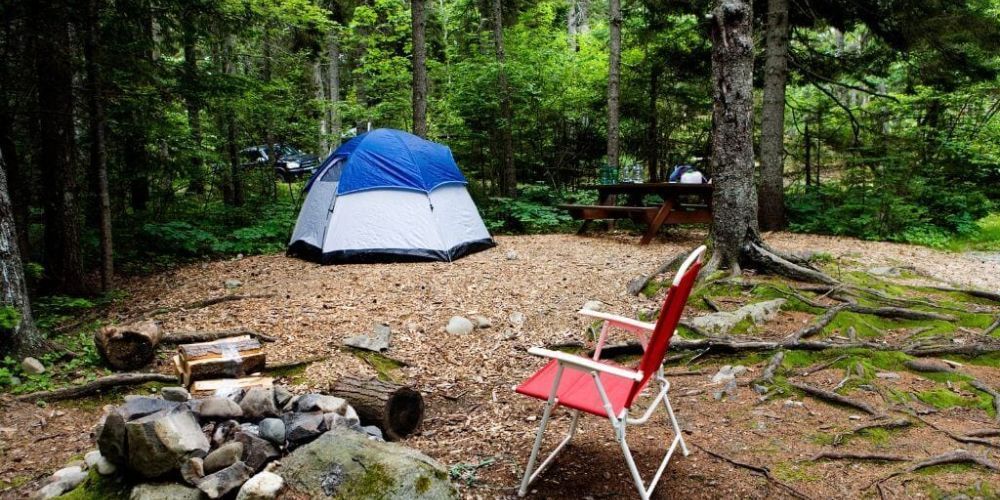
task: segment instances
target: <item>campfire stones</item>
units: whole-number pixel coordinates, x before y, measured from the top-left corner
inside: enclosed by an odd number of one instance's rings
[[[180,468],[180,473],[183,480],[192,486],[196,486],[205,476],[204,463],[204,459],[200,457],[191,457],[183,463]]]
[[[258,425],[258,431],[260,436],[277,446],[282,446],[285,441],[285,435],[286,431],[284,422],[278,418],[264,418]]]
[[[84,460],[88,468],[95,469],[101,475],[109,475],[115,473],[118,467],[103,456],[99,450],[93,450],[85,455]]]
[[[336,413],[344,416],[348,404],[344,399],[333,396],[318,394],[308,394],[302,396],[297,400],[296,405],[297,410],[301,412],[312,412],[317,411],[325,413]]]
[[[219,423],[215,428],[212,437],[212,442],[215,446],[219,446],[229,440],[232,435],[239,427],[240,423],[234,420],[229,420]]]
[[[253,388],[248,391],[241,400],[239,405],[242,410],[242,414],[244,418],[255,421],[265,418],[278,416],[281,413],[275,403],[275,395],[272,388]]]
[[[128,446],[128,467],[147,478],[157,477],[177,468],[192,454],[204,454],[209,451],[210,443],[203,433],[194,414],[186,408],[178,408],[173,410],[166,410],[134,420],[125,423],[126,439]]]
[[[242,460],[245,464],[256,472],[262,469],[270,461],[279,457],[280,453],[278,449],[268,441],[250,433],[240,431],[235,435],[234,440],[242,445],[243,449]]]
[[[324,422],[324,416],[322,412],[298,412],[284,415],[286,430],[286,439],[290,442],[296,444],[312,439],[321,434]]]
[[[178,402],[187,402],[190,398],[190,393],[184,387],[165,387],[159,392],[164,400]]]
[[[178,407],[179,403],[158,398],[145,396],[130,396],[125,396],[125,404],[117,410],[125,420],[132,420],[165,410],[173,409]]]
[[[251,477],[254,471],[242,462],[237,462],[213,474],[205,476],[199,483],[197,487],[211,499],[218,499],[239,488]]]
[[[139,484],[133,488],[130,496],[130,500],[201,500],[203,494],[197,489],[174,483],[158,483],[156,484]]]
[[[204,459],[204,472],[210,474],[216,472],[230,466],[238,461],[242,458],[244,451],[243,443],[238,442],[228,442],[217,448],[208,454]]]
[[[270,500],[276,498],[278,494],[284,485],[284,481],[282,477],[269,471],[263,471],[252,477],[242,486],[235,500]]]
[[[292,398],[293,394],[282,386],[274,387],[274,397],[276,405],[283,409]]]
[[[238,418],[243,416],[243,410],[240,404],[238,404],[230,399],[222,397],[212,397],[202,400],[199,409],[200,416],[205,419],[222,420]]]

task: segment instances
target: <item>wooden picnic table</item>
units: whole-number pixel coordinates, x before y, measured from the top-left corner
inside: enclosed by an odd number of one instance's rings
[[[643,246],[650,242],[663,224],[712,223],[712,184],[688,184],[664,182],[662,183],[630,183],[587,185],[582,187],[586,189],[594,189],[598,191],[598,202],[594,205],[560,205],[560,208],[568,210],[571,216],[584,221],[577,234],[584,233],[591,221],[605,219],[628,219],[647,224],[647,229],[640,242]],[[657,195],[663,200],[660,205],[646,205],[642,200],[648,195]],[[624,199],[626,205],[618,205],[619,199]]]

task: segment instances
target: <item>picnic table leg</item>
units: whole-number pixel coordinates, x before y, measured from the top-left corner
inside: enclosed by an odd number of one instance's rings
[[[672,200],[664,200],[664,201],[660,208],[649,225],[646,232],[640,241],[640,245],[646,245],[653,239],[671,211],[673,204]]]
[[[588,219],[583,221],[576,234],[579,235],[584,235],[586,231],[590,224],[591,220]]]
[[[616,205],[617,193],[610,193],[606,196],[605,196],[601,203],[603,205],[607,205],[612,206]],[[613,219],[608,219],[606,223],[607,223],[607,229],[609,232],[614,231],[617,222]]]

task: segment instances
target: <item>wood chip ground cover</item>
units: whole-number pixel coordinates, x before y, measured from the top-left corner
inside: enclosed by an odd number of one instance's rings
[[[374,376],[388,369],[343,347],[343,340],[385,322],[393,329],[392,343],[385,355],[403,364],[389,370],[390,377],[421,389],[428,403],[422,432],[406,441],[455,470],[467,497],[513,497],[536,428],[541,403],[515,394],[511,389],[542,364],[525,352],[532,346],[584,341],[588,322],[574,314],[589,299],[603,302],[607,311],[637,318],[657,309],[662,295],[633,297],[625,292],[629,280],[658,266],[663,259],[700,243],[704,233],[677,231],[647,247],[636,246],[634,235],[619,233],[584,238],[566,235],[499,237],[499,247],[449,264],[321,266],[277,255],[196,264],[124,283],[129,298],[110,313],[111,318],[128,318],[140,311],[163,309],[229,293],[224,280],[237,279],[244,284],[234,292],[274,297],[231,301],[203,308],[157,315],[168,331],[249,327],[280,339],[265,346],[269,361],[283,362],[321,354],[330,356],[288,377],[293,390],[327,389],[343,375]],[[810,459],[831,446],[832,437],[876,420],[859,412],[791,392],[762,400],[747,381],[759,375],[770,353],[747,356],[704,356],[677,370],[701,370],[704,374],[673,377],[671,393],[688,441],[737,460],[768,468],[772,476],[811,498],[878,496],[869,484],[909,464],[874,461]],[[91,448],[90,431],[101,415],[100,406],[69,402],[40,407],[4,399],[0,427],[0,486],[3,498],[20,498],[40,478]],[[841,272],[863,271],[873,266],[909,265],[919,277],[901,279],[900,283],[936,283],[940,280],[993,291],[1000,290],[1000,263],[903,245],[779,233],[768,235],[768,242],[784,251],[816,251],[830,254]],[[606,420],[586,418],[574,443],[534,487],[539,498],[632,497],[635,493]],[[986,411],[974,405],[933,408],[916,395],[943,389],[970,400],[980,396],[964,387],[898,368],[898,379],[879,379],[870,360],[858,380],[843,385],[842,394],[901,416],[910,410],[955,434],[999,426]],[[692,456],[674,459],[654,497],[660,498],[784,498],[792,495],[773,481],[692,448]],[[917,422],[904,429],[855,435],[836,447],[837,451],[898,454],[918,459],[961,448],[998,458],[996,447],[957,442],[945,433]],[[961,492],[986,496],[1000,491],[998,476],[977,467],[940,467],[928,472],[901,475],[886,482],[883,489],[895,498]],[[632,430],[629,437],[641,471],[653,470],[669,437],[664,419]],[[735,393],[716,401],[709,379],[723,363],[750,364]],[[752,329],[752,336],[781,338],[804,326],[811,314],[784,310],[775,321]],[[852,358],[795,380],[831,391],[843,380]],[[490,317],[493,326],[462,336],[448,335],[443,328],[452,315]],[[965,364],[962,371],[994,387],[1000,387],[1000,371],[994,363]],[[727,311],[758,298],[740,295],[710,298]],[[557,412],[547,444],[551,447],[568,424],[568,413]],[[784,371],[822,359],[803,355],[786,360]],[[55,445],[41,454],[33,445],[33,436],[48,436]],[[909,328],[887,329],[885,338],[894,342],[913,331]],[[709,312],[703,304],[688,306],[688,317]],[[838,328],[822,332],[821,337],[847,334]],[[165,352],[160,354],[159,369],[167,370]],[[631,340],[619,332],[610,342]],[[994,312],[993,306],[981,303],[982,311]]]

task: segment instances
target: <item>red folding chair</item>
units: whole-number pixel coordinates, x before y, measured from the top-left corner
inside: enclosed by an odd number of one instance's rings
[[[663,373],[663,359],[702,264],[701,258],[707,247],[701,246],[688,257],[676,274],[662,307],[656,324],[648,323],[595,311],[581,310],[580,314],[605,321],[592,359],[536,347],[528,352],[552,360],[515,390],[519,393],[546,401],[541,421],[518,494],[524,497],[529,486],[552,462],[574,436],[581,411],[609,419],[641,499],[646,500],[651,495],[677,446],[681,448],[686,457],[689,453],[667,395],[670,386]],[[648,487],[643,482],[626,441],[626,426],[647,423],[662,401],[673,427],[674,437],[665,456]],[[608,331],[615,327],[636,333],[645,350],[637,369],[627,369],[599,359]],[[573,415],[568,434],[549,456],[533,471],[552,410],[556,405],[572,409]],[[661,389],[641,417],[632,419],[628,414],[636,398],[654,377]]]

